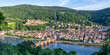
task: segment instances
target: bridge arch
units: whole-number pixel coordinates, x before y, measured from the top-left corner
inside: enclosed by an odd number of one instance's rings
[[[50,43],[55,41],[55,39],[50,40],[52,39],[44,41],[43,41],[36,44],[35,43],[36,47],[41,46],[42,48],[45,44],[46,47],[48,43],[49,45]]]

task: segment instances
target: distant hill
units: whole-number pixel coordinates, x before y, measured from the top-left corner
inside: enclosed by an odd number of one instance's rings
[[[53,10],[57,12],[74,12],[78,10],[72,10],[74,9],[64,7],[56,6],[42,6],[51,10]]]
[[[38,19],[46,21],[49,21],[50,19],[55,21],[66,22],[71,22],[78,23],[81,21],[79,20],[84,20],[88,22],[88,21],[85,17],[80,15],[73,12],[72,13],[73,10],[72,9],[61,7],[56,7],[56,10],[54,6],[53,8],[51,7],[38,6],[32,5],[19,5],[15,6],[3,7],[0,8],[0,12],[4,13],[4,15],[7,19],[11,19],[11,22],[13,18],[14,20],[12,21],[16,21],[18,19],[26,19],[24,18],[31,19]],[[71,12],[69,11],[71,10]]]
[[[106,9],[92,11],[83,11],[85,10],[81,11],[82,10],[75,12],[75,13],[79,14],[85,17],[91,21],[99,24],[105,25],[109,25],[110,27],[110,8],[104,8]]]
[[[5,17],[11,19],[9,18],[16,19],[21,19],[19,18],[26,19],[24,18],[33,19],[40,19],[46,21],[50,20],[49,19],[57,21],[66,22],[73,22],[77,23],[82,20],[86,20],[84,21],[88,22],[88,20],[99,24],[106,25],[110,25],[110,8],[108,8],[100,10],[93,11],[79,10],[75,10],[70,8],[55,6],[43,6],[29,5],[26,4],[24,5],[11,6],[7,7],[0,7],[0,12],[4,13],[4,15]]]
[[[91,20],[94,22],[104,25],[110,25],[110,8],[106,8],[106,9],[99,10],[92,13],[91,16]]]
[[[90,21],[100,24],[105,25],[109,25],[110,27],[110,8],[106,8],[101,10],[76,10],[69,8],[61,7],[55,6],[53,7],[46,7],[49,8],[51,10],[55,10],[57,12],[73,12],[77,14],[81,15],[88,19]]]

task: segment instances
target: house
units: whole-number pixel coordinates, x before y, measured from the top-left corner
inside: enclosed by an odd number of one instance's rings
[[[86,28],[90,28],[90,26],[86,26]]]
[[[0,35],[4,35],[6,32],[4,31],[0,31]]]

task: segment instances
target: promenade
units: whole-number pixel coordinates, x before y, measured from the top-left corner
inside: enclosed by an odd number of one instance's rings
[[[92,46],[103,46],[103,44],[101,44],[89,43],[79,42],[67,41],[53,41],[59,43],[60,43],[73,44],[81,45]]]
[[[14,36],[2,35],[0,35],[0,37],[4,37],[5,39],[5,37],[14,38],[19,38],[21,37]]]
[[[0,37],[2,37],[7,38],[5,37],[12,38],[16,38],[24,40],[28,40],[33,41],[31,40],[40,41],[45,41],[43,39],[39,39],[29,38],[21,38],[16,36],[12,36],[4,35],[0,35]]]

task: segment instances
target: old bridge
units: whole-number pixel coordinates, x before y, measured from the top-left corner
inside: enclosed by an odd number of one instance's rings
[[[47,46],[47,44],[51,44],[50,43],[55,41],[55,39],[48,39],[50,40],[46,40],[35,44],[37,48],[39,46],[43,47],[44,45]]]

